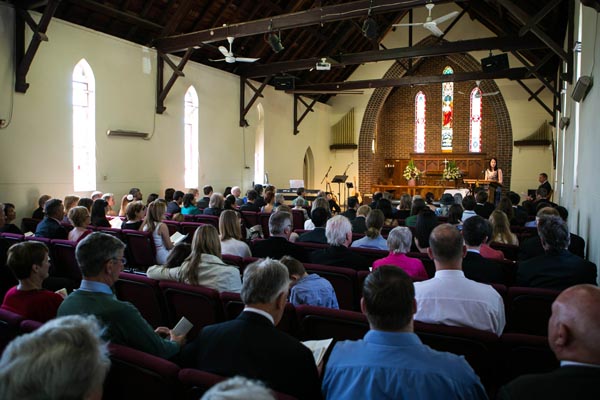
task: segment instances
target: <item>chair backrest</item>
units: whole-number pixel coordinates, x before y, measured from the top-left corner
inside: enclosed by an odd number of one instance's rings
[[[219,216],[211,215],[207,215],[201,214],[195,216],[195,221],[205,224],[209,224],[213,226],[218,230],[219,226]]]
[[[124,241],[123,235],[122,233],[122,229],[118,228],[100,227],[95,227],[95,231],[109,234],[116,237],[117,238],[122,241]]]
[[[122,232],[127,248],[127,257],[129,266],[145,270],[149,267],[156,264],[156,255],[155,244],[153,239],[152,232],[145,232],[133,230],[123,230]]]
[[[37,226],[41,220],[32,218],[24,218],[23,217],[21,226],[23,232],[31,232],[35,233]]]
[[[540,373],[547,373],[559,367],[559,362],[549,346],[547,338],[540,336],[511,333],[505,333],[500,338],[500,345],[499,352],[500,358],[498,380],[498,384],[502,385],[522,375]]]
[[[229,378],[199,370],[184,368],[179,371],[178,378],[181,383],[182,383],[184,392],[184,399],[197,400],[207,391],[213,386]]]
[[[82,274],[76,259],[75,253],[77,242],[70,241],[66,240],[54,239],[51,241],[52,253],[52,267],[51,275],[53,276],[67,278],[71,280],[78,286],[82,278]]]
[[[246,228],[251,228],[252,226],[259,225],[259,221],[258,217],[259,213],[251,211],[242,211],[241,214],[242,214],[242,218],[244,222]]]
[[[31,320],[25,319],[27,320],[23,320],[20,324],[20,332],[23,333],[30,333],[36,330],[43,325],[43,323],[38,321]]]
[[[222,259],[224,263],[231,265],[237,266],[240,270],[241,271],[244,267],[245,266],[244,262],[244,258],[242,257],[229,254],[222,254]]]
[[[296,312],[300,328],[300,337],[304,340],[317,340],[331,338],[338,340],[357,340],[362,338],[370,328],[366,318],[362,313],[344,310],[338,310],[320,307],[302,305],[296,307]]]
[[[509,287],[507,296],[508,312],[507,325],[505,332],[525,333],[526,334],[547,336],[547,332],[548,322],[551,315],[551,306],[554,301],[560,292],[555,290],[537,288],[515,287]]]
[[[304,214],[302,210],[298,210],[292,209],[293,228],[296,229],[303,229],[305,220],[304,218]]]
[[[305,263],[304,266],[308,273],[315,273],[329,281],[333,287],[339,304],[339,308],[347,310],[358,310],[358,303],[359,299],[356,292],[357,286],[357,273],[354,269],[339,267]]]
[[[180,368],[172,362],[132,348],[110,343],[109,348],[112,364],[104,384],[104,399],[180,399],[182,391],[178,378]]]
[[[180,222],[176,221],[168,220],[163,220],[162,222],[166,225],[169,231],[169,235],[171,236],[176,232],[180,231],[181,227],[180,226]]]
[[[296,242],[295,244],[304,248],[307,253],[309,253],[313,251],[322,249],[330,247],[328,246],[330,245],[325,243],[305,242]]]
[[[388,256],[389,252],[386,250],[382,250],[366,248],[355,247],[351,247],[350,250],[355,252],[359,254],[368,260],[368,266],[372,265],[373,262],[377,260]]]
[[[116,295],[121,300],[130,302],[135,305],[142,315],[151,326],[155,327],[168,325],[168,321],[165,301],[157,280],[151,279],[141,274],[121,272],[118,280],[114,285]]]
[[[465,327],[458,327],[423,323],[415,320],[414,325],[415,333],[419,336],[423,343],[434,349],[441,351],[445,351],[464,356],[479,377],[486,388],[493,384],[495,369],[495,359],[498,343],[498,337],[493,333]]]
[[[188,243],[191,243],[194,235],[196,231],[200,226],[204,225],[204,223],[194,222],[180,222],[180,227],[182,234],[186,234],[188,235],[186,239],[184,240]]]
[[[195,286],[177,282],[161,281],[159,285],[166,301],[167,311],[169,318],[170,326],[174,326],[184,315],[194,326],[188,335],[188,339],[194,338],[198,333],[202,327],[223,321],[224,320],[222,306],[218,291],[210,288],[199,286]]]
[[[271,213],[262,213],[262,212],[258,214],[258,220],[260,225],[261,225],[263,232],[263,237],[266,238],[270,237],[269,226],[269,219],[271,215]]]
[[[490,245],[491,248],[502,251],[504,255],[505,258],[513,261],[517,261],[518,259],[519,247],[518,245],[507,244],[496,242],[491,242]]]
[[[25,236],[21,234],[5,233],[0,233],[0,237],[1,237],[9,243],[9,246],[24,241]]]
[[[10,341],[12,341],[19,333],[20,329],[20,325],[24,318],[24,317],[18,314],[0,308],[0,355]]]

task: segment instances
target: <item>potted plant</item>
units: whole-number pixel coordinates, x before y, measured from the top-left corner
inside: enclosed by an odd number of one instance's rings
[[[459,179],[462,177],[462,173],[458,167],[457,168],[456,162],[451,160],[446,165],[443,171],[442,175],[444,179],[450,180],[454,180]]]
[[[416,179],[421,175],[421,171],[417,168],[412,159],[411,158],[405,169],[403,175],[404,178],[407,179],[409,187],[410,186],[415,186],[416,184]]]

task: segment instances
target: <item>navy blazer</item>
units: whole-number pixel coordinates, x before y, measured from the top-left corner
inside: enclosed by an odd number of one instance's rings
[[[306,250],[302,247],[288,241],[287,238],[270,236],[270,237],[264,240],[258,240],[253,243],[252,250],[252,254],[254,257],[263,258],[268,257],[278,259],[286,255],[293,257],[302,262],[308,261]]]
[[[462,268],[465,275],[468,279],[483,283],[497,283],[507,285],[511,284],[510,273],[506,271],[504,265],[493,260],[484,258],[479,253],[468,251],[462,262]]]
[[[314,251],[310,254],[310,262],[317,264],[337,266],[355,269],[356,270],[364,270],[368,271],[372,263],[360,254],[357,253],[344,246],[331,246],[327,248]]]
[[[312,353],[296,339],[277,329],[265,316],[252,312],[244,311],[234,320],[204,327],[196,339],[183,349],[182,356],[182,364],[187,367],[191,367],[224,376],[242,375],[248,378],[261,380],[272,389],[292,395],[300,399],[321,399],[320,381]]]
[[[597,274],[596,265],[577,256],[566,250],[562,250],[557,252],[549,252],[545,254],[519,263],[517,274],[517,285],[528,287],[544,288],[558,290],[563,290],[571,286],[579,284],[589,284],[596,285],[596,278]]]
[[[66,229],[58,222],[54,218],[46,217],[37,225],[35,235],[37,237],[44,237],[50,239],[67,239],[68,233]]]
[[[312,230],[304,233],[299,236],[296,242],[307,242],[327,244],[326,231],[325,227],[317,227]]]

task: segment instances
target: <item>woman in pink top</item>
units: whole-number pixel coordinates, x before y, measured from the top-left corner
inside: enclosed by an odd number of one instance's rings
[[[396,266],[404,270],[409,276],[415,280],[426,280],[429,278],[421,260],[415,258],[407,257],[405,253],[409,251],[412,243],[412,234],[409,228],[403,226],[392,229],[389,234],[387,240],[387,245],[390,252],[388,256],[382,259],[376,260],[373,264],[373,270],[384,265],[391,265]]]

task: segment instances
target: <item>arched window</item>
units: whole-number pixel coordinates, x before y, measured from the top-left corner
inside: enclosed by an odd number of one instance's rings
[[[74,191],[89,191],[96,190],[96,166],[95,143],[95,81],[92,69],[84,58],[78,62],[74,68],[72,76],[72,84],[73,92],[72,96],[73,112],[73,163]]]
[[[442,151],[452,151],[453,129],[453,82],[444,82],[442,85],[442,130],[441,135],[442,139],[441,148]],[[443,75],[448,75],[453,74],[453,70],[450,66],[446,66],[443,71]]]
[[[184,125],[185,133],[184,144],[185,162],[184,181],[185,187],[194,188],[198,186],[199,155],[198,140],[198,98],[197,93],[193,86],[190,86],[186,92],[184,100],[185,118]]]
[[[470,124],[469,147],[469,152],[477,153],[481,152],[481,102],[482,94],[481,90],[477,86],[472,91],[470,95]]]
[[[254,180],[255,184],[263,183],[267,183],[267,178],[265,169],[264,156],[265,139],[264,128],[265,125],[264,120],[264,107],[259,102],[256,107],[258,116],[258,122],[256,127],[255,136],[254,170]]]
[[[415,97],[415,135],[414,152],[419,153],[425,153],[425,138],[426,116],[426,97],[423,92],[419,91]]]

